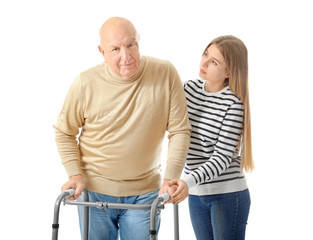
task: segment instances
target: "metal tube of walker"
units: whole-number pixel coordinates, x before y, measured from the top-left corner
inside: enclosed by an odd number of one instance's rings
[[[64,204],[70,204],[76,205],[75,202],[65,200],[66,197],[73,196],[75,192],[75,189],[69,189],[59,195],[55,203],[54,212],[54,218],[52,226],[53,230],[52,236],[52,240],[58,240],[59,217],[60,205],[64,199]],[[157,232],[156,229],[156,217],[158,210],[164,206],[159,203],[163,202],[168,201],[170,197],[168,193],[164,193],[166,194],[161,195],[153,201],[151,205],[150,216],[150,240],[155,240]],[[89,222],[89,206],[98,207],[100,206],[95,206],[100,203],[88,203],[89,201],[88,191],[85,188],[83,192],[84,206],[84,217],[82,239],[84,240],[88,240]],[[178,217],[178,206],[174,204],[174,213],[175,235],[175,240],[179,240]],[[106,208],[117,208],[121,207],[124,208],[142,209],[149,209],[150,207],[149,205],[135,206],[124,206],[121,204],[116,204],[111,206],[108,202]],[[78,206],[82,204],[77,203]]]
[[[83,237],[82,235],[83,240],[88,240],[89,224],[89,208],[88,206],[84,206],[83,217],[84,215],[83,230]],[[84,202],[89,202],[89,197],[88,192],[85,188],[83,191],[83,196]]]
[[[71,196],[73,196],[75,191],[74,189],[70,189],[61,193],[58,197],[55,203],[54,210],[54,215],[52,227],[52,240],[57,240],[58,238],[59,220],[59,216],[60,206],[64,198]]]
[[[161,195],[153,201],[152,206],[151,204],[150,219],[150,240],[155,240],[156,238],[157,231],[156,230],[156,216],[158,209],[158,207],[161,202],[165,202],[165,201],[169,200],[170,197],[168,193],[164,193],[166,194]]]
[[[179,240],[179,217],[178,208],[178,204],[174,204],[173,206],[174,210],[174,238],[175,240]]]

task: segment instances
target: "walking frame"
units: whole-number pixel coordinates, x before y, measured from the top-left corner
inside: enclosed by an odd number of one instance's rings
[[[163,202],[168,201],[170,197],[168,193],[159,196],[155,199],[151,205],[135,204],[110,203],[108,202],[89,202],[88,191],[84,188],[83,195],[83,202],[77,201],[70,201],[66,199],[66,198],[74,195],[75,189],[70,189],[63,192],[57,197],[54,208],[54,214],[52,228],[52,240],[58,240],[59,218],[60,207],[62,202],[66,205],[84,206],[83,219],[82,240],[88,240],[89,211],[89,207],[94,207],[105,210],[108,209],[122,209],[145,210],[150,210],[150,240],[155,240],[157,235],[156,226],[156,220],[157,212],[165,208]],[[179,226],[178,205],[173,203],[174,215],[174,239],[179,240]]]

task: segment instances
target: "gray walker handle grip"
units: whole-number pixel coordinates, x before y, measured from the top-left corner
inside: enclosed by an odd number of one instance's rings
[[[161,199],[159,200],[162,200],[162,202],[165,202],[169,200],[170,198],[170,197],[169,193],[165,193],[157,197]]]
[[[70,195],[67,196],[74,196],[75,190],[76,189],[69,189],[64,192],[66,192]]]

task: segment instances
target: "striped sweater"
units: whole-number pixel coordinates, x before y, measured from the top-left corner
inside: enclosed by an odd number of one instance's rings
[[[210,93],[204,90],[205,80],[191,80],[185,83],[184,88],[188,106],[189,119],[192,126],[192,130],[191,141],[185,167],[185,175],[183,179],[187,184],[189,188],[189,193],[195,195],[204,195],[219,194],[240,191],[247,188],[245,177],[241,169],[241,159],[239,153],[239,149],[238,142],[241,136],[243,125],[244,108],[242,103],[238,97],[232,92],[228,86],[218,92]]]

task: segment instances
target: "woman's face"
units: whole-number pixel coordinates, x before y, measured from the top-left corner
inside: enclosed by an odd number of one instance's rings
[[[200,70],[199,75],[202,79],[207,80],[207,84],[212,87],[220,89],[224,88],[224,80],[229,77],[229,75],[225,61],[219,50],[216,45],[213,44],[205,51],[201,59],[200,66]]]

